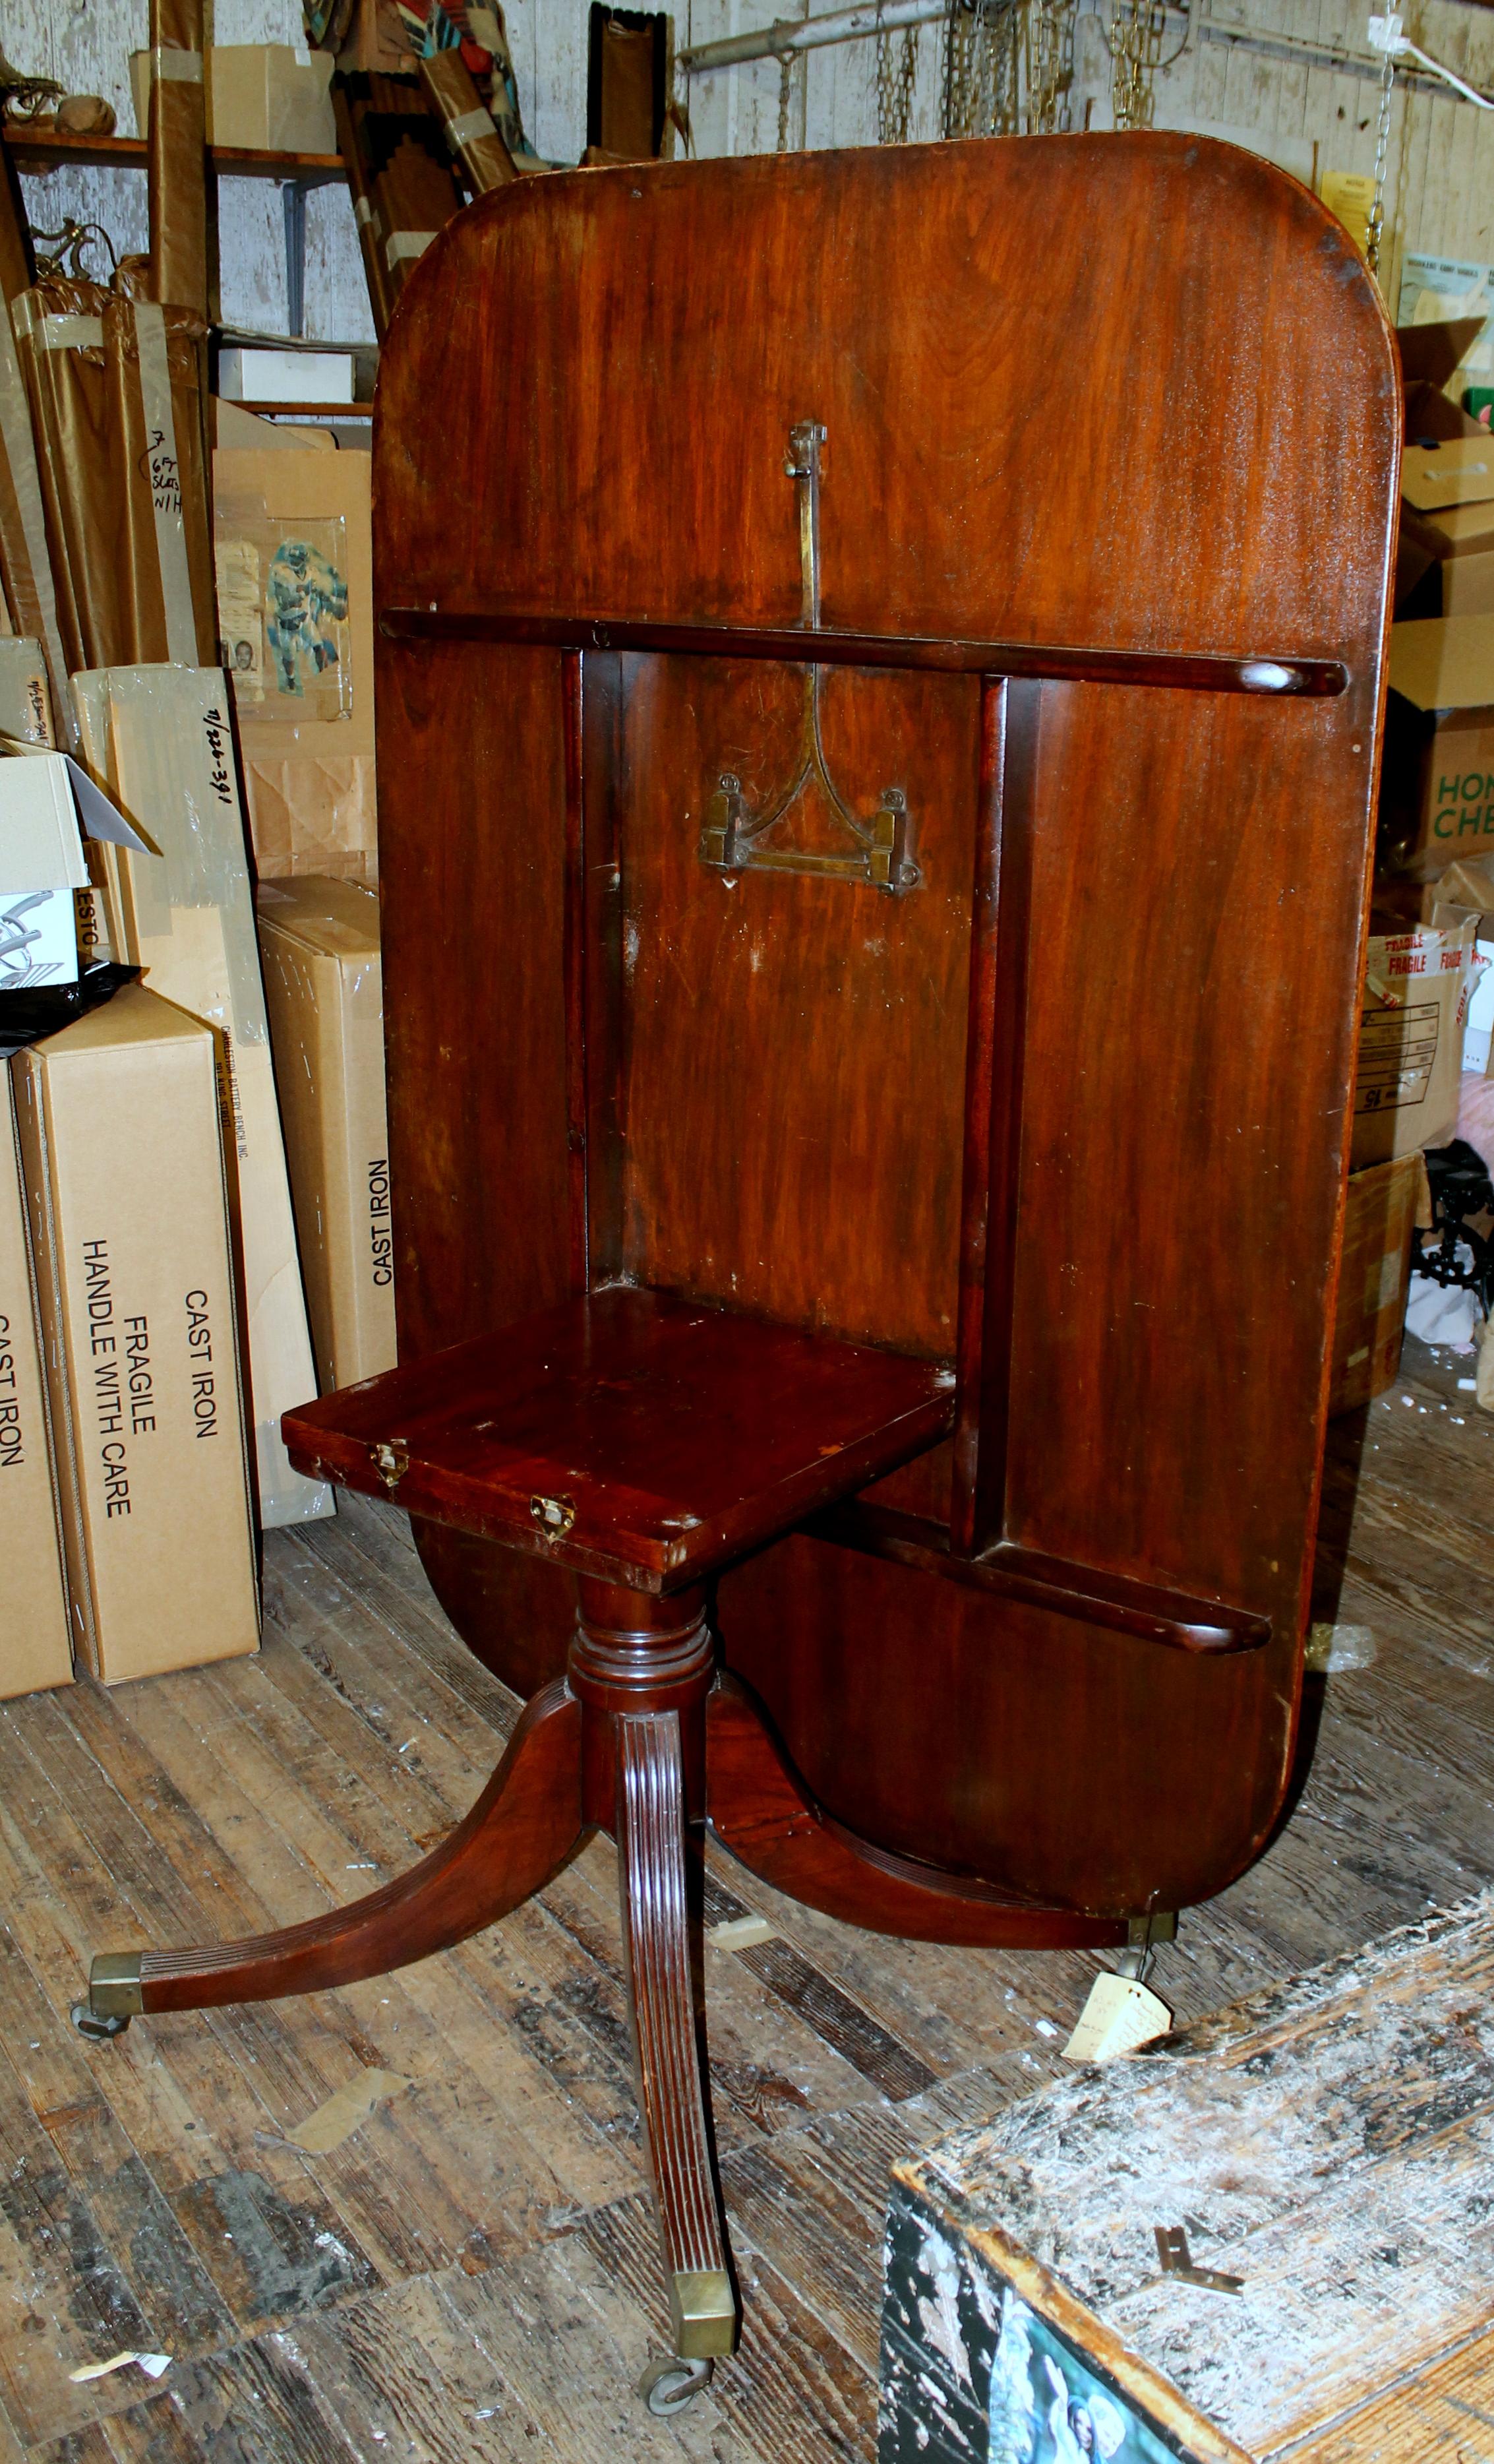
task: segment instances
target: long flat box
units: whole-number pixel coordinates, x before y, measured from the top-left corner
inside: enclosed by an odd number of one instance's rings
[[[160,858],[122,853],[118,870],[123,955],[145,968],[150,986],[213,1028],[218,1035],[239,1277],[247,1339],[247,1380],[261,1520],[267,1529],[332,1513],[331,1491],[293,1472],[279,1433],[281,1414],[313,1395],[316,1383],[272,1063],[225,679],[220,671],[161,665],[85,671],[72,678],[72,688],[91,765],[108,778],[122,807],[161,851]]]
[[[1488,2184],[1494,2156],[1494,2062],[1485,2017],[1494,1938],[1494,1902],[1485,1894],[1214,2014],[1133,2056],[1088,2067],[894,2166],[886,2249],[879,2464],[1398,2464],[1485,2455],[1494,2398]],[[1199,2286],[1162,2265],[1156,2231],[1184,2233],[1191,2266],[1234,2279],[1237,2293]]]
[[[377,1375],[395,1364],[394,1268],[385,1099],[382,978],[377,894],[347,880],[308,878],[261,884],[257,895],[258,929],[271,1038],[317,1368],[322,1392]]]
[[[213,1036],[206,1026],[135,983],[102,1006],[16,1056],[11,1066],[57,1466],[71,1627],[78,1650],[95,1675],[109,1683],[256,1650],[258,1616]]]
[[[0,1068],[0,1588],[6,1607],[0,1637],[0,1699],[71,1683],[73,1662],[60,1550],[60,1535],[43,1378],[40,1326],[33,1287],[9,1073]]]

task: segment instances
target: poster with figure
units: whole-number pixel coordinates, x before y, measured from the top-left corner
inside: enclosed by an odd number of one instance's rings
[[[340,666],[339,634],[348,616],[347,585],[342,574],[327,553],[312,539],[297,537],[283,539],[271,557],[265,588],[266,642],[274,662],[275,692],[301,698],[330,671]]]
[[[353,692],[348,561],[341,518],[293,522],[264,514],[251,523],[237,509],[226,519],[220,507],[220,534],[216,545],[219,628],[223,658],[241,713],[294,724],[348,718],[353,712]]]
[[[1042,2316],[1009,2287],[1002,2293],[1000,2332],[990,2376],[988,2464],[1175,2464],[1175,2451],[1165,2446],[1114,2389],[1105,2384]]]

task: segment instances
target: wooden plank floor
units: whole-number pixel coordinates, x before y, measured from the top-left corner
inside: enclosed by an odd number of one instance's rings
[[[716,2130],[748,2322],[740,2355],[679,2423],[653,2422],[630,2389],[660,2336],[653,2248],[629,2072],[611,1849],[598,1842],[536,1903],[476,1942],[386,1981],[283,2006],[139,2021],[117,2045],[88,2047],[65,2019],[92,1950],[234,1934],[312,1915],[400,1870],[464,1811],[494,1763],[516,1707],[446,1628],[393,1510],[349,1500],[337,1521],[270,1538],[262,1656],[105,1692],[86,1683],[0,1709],[0,2462],[258,2464],[552,2456],[590,2464],[684,2456],[799,2464],[873,2454],[880,2224],[893,2157],[1052,2077],[1096,1961],[1084,1953],[998,1955],[883,1942],[808,1914],[712,1855],[707,1923],[760,1913],[771,1938],[707,1953]],[[1457,1384],[1473,1367],[1410,1345],[1401,1385],[1332,1434],[1318,1613],[1371,1631],[1373,1663],[1311,1684],[1305,1784],[1268,1857],[1219,1902],[1189,1915],[1155,1981],[1186,2017],[1472,1891],[1494,1869],[1494,1427]],[[369,2066],[413,2082],[331,2154],[304,2155],[285,2134]],[[153,2387],[135,2367],[77,2387],[69,2370],[123,2347],[169,2352],[173,2366]]]

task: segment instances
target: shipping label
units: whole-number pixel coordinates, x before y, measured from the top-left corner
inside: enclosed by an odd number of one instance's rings
[[[1439,1005],[1436,1001],[1366,1011],[1362,1018],[1355,1112],[1367,1113],[1419,1105],[1426,1097],[1438,1050]]]

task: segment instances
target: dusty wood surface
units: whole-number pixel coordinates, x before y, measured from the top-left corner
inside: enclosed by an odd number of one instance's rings
[[[1489,2192],[1494,2170],[1494,2034],[1488,2018],[1494,1961],[1494,1894],[1481,1894],[1457,1913],[1437,1915],[1235,2006],[1126,2062],[1083,2069],[1036,2099],[938,2143],[905,2178],[944,2213],[943,2233],[978,2246],[994,2231],[1059,2276],[1107,2328],[1250,2454],[1275,2458],[1458,2354],[1490,2322]],[[1153,2232],[1185,2218],[1193,2262],[1241,2279],[1243,2293],[1231,2302],[1159,2274]]]
[[[707,1923],[762,1914],[771,1938],[707,1953],[714,2117],[748,2323],[741,2353],[682,2421],[653,2422],[630,2389],[647,2358],[665,2349],[626,2041],[612,1850],[598,1842],[535,1904],[462,1948],[386,1980],[298,2003],[140,2022],[114,2047],[88,2048],[65,2023],[93,1950],[238,1933],[312,1915],[401,1869],[468,1806],[494,1761],[517,1706],[453,1639],[430,1598],[397,1514],[355,1501],[337,1522],[275,1535],[266,1555],[267,1642],[260,1658],[105,1692],[85,1686],[4,1706],[0,1736],[0,2464],[393,2459],[713,2457],[806,2464],[873,2453],[880,2237],[891,2163],[1052,2079],[1096,1963],[1091,1955],[959,1952],[873,1939],[792,1905],[713,1855]],[[1494,1427],[1457,1388],[1458,1365],[1418,1352],[1398,1390],[1334,1434],[1319,1610],[1372,1630],[1374,1663],[1313,1685],[1314,1757],[1300,1802],[1266,1859],[1217,1903],[1191,1914],[1159,1965],[1158,1988],[1187,2019],[1470,1893],[1494,1855],[1494,1556],[1486,1512]],[[1470,2347],[1430,2394],[1406,2397],[1394,2453],[1450,2454],[1493,2409]],[[413,2080],[335,2150],[307,2156],[285,2134],[370,2067]],[[133,2368],[77,2387],[68,2371],[124,2347],[170,2351],[173,2368],[154,2387]],[[1312,2464],[1353,2464],[1391,2448],[1346,2443],[1348,2429]]]

